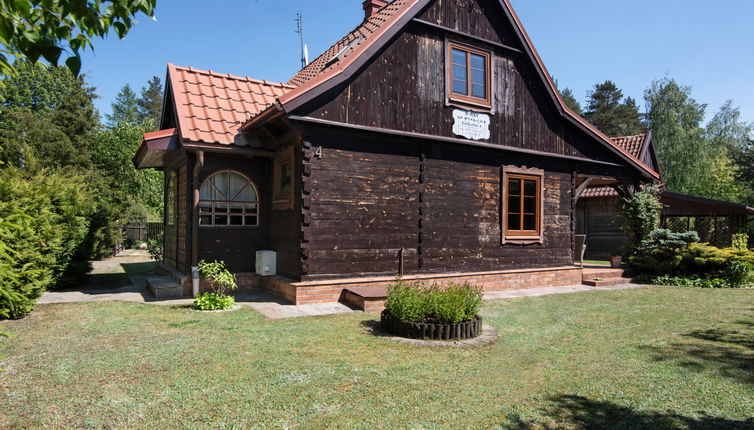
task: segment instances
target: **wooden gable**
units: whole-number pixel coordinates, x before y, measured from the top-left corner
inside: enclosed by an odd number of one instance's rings
[[[566,120],[559,104],[527,49],[526,37],[518,33],[514,19],[500,0],[431,0],[406,22],[396,34],[346,79],[292,111],[293,115],[337,123],[348,124],[444,138],[467,139],[454,133],[454,111],[473,111],[489,117],[489,139],[478,139],[481,143],[496,146],[502,149],[510,148],[625,165],[627,155],[581,128],[577,121]],[[488,111],[472,106],[450,102],[448,98],[447,45],[451,41],[490,52],[492,56],[492,107]]]

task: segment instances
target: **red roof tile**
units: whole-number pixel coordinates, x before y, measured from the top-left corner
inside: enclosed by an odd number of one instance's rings
[[[255,115],[274,102],[279,97],[292,89],[290,85],[200,70],[189,67],[179,67],[169,63],[168,71],[176,109],[181,136],[181,140],[210,143],[232,144],[242,122],[251,116]]]
[[[288,84],[297,86],[302,85],[314,78],[330,69],[353,53],[357,47],[366,41],[393,17],[405,7],[414,3],[412,0],[395,0],[383,7],[368,19],[364,21],[353,30],[305,67],[301,70],[288,81]],[[331,61],[341,50],[343,52],[337,61]]]
[[[610,140],[615,144],[630,154],[638,160],[644,148],[644,144],[648,143],[646,138],[648,134],[641,134],[632,136],[611,137]],[[611,186],[600,186],[598,187],[589,187],[581,194],[581,198],[613,197],[618,197],[619,195]]]

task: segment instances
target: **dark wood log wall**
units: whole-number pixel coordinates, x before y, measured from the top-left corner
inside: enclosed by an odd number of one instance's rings
[[[301,171],[298,167],[302,165],[302,154],[300,141],[287,143],[294,145],[294,165],[295,165],[293,182],[295,199],[292,208],[281,210],[271,209],[268,225],[268,248],[277,252],[277,274],[293,279],[299,279],[301,275],[301,226],[302,222],[301,199]],[[270,181],[270,189],[274,186]]]
[[[624,219],[619,209],[620,199],[616,197],[603,197],[601,198],[587,198],[579,199],[577,206],[577,234],[587,234],[587,242],[586,257],[592,259],[605,259],[609,254],[618,252],[628,241],[626,234],[623,230]]]
[[[508,146],[609,161],[619,161],[616,156],[562,118],[525,54],[467,39],[418,23],[414,22],[361,71],[355,79],[328,95],[329,101],[319,106],[304,106],[299,113],[326,120],[457,138],[452,132],[454,106],[446,105],[445,62],[445,37],[493,51],[493,105],[490,142]],[[439,0],[419,17],[423,20],[448,27],[498,43],[513,45],[512,28],[503,15],[496,0]]]
[[[367,275],[396,275],[399,270],[399,251],[404,248],[404,273],[472,272],[566,265],[572,263],[571,184],[572,166],[567,162],[556,163],[538,158],[469,150],[464,148],[388,138],[374,134],[358,134],[314,128],[306,132],[307,146],[313,155],[319,149],[322,158],[311,156],[305,163],[304,232],[303,279]],[[544,243],[531,245],[502,244],[500,220],[501,167],[504,163],[546,168],[544,203]]]

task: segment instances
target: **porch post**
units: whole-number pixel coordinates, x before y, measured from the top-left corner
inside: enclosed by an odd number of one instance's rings
[[[200,194],[199,173],[204,164],[204,151],[199,150],[195,152],[192,174],[192,182],[193,196],[191,210],[191,266],[194,267],[198,265],[198,238],[199,206]]]

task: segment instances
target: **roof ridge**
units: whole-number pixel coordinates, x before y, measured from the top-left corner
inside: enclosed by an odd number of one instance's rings
[[[239,76],[228,73],[221,73],[210,70],[204,70],[195,68],[191,66],[180,66],[174,65],[175,70],[179,70],[188,71],[194,73],[228,79],[257,83],[268,86],[275,86],[293,89],[295,86],[282,82],[277,82],[261,79],[252,78],[248,76]]]

